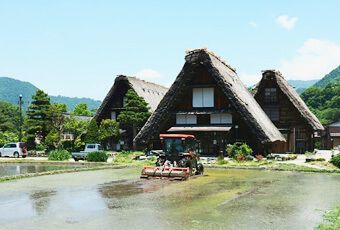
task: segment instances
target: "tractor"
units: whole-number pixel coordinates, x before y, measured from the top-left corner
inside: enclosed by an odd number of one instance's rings
[[[160,134],[160,138],[163,148],[163,149],[158,155],[156,163],[156,166],[144,166],[141,174],[141,178],[148,178],[152,177],[163,178],[172,178],[176,180],[184,180],[193,175],[202,175],[204,171],[203,165],[199,162],[198,149],[198,143],[194,135],[182,134]]]

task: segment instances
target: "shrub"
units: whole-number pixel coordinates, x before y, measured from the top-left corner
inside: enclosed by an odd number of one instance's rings
[[[35,148],[37,151],[45,151],[47,149],[46,145],[42,144],[37,144]]]
[[[245,158],[247,161],[253,161],[255,158],[251,155],[246,155]]]
[[[108,156],[106,152],[101,151],[99,152],[91,152],[87,154],[86,160],[90,162],[107,162]]]
[[[48,156],[48,160],[61,161],[67,160],[70,159],[71,155],[68,151],[64,150],[54,150],[50,152],[49,152]]]
[[[232,145],[228,145],[226,150],[228,154],[228,156],[235,159],[239,161],[245,160],[246,158],[246,156],[251,155],[253,151],[252,150],[248,145],[244,143],[237,142]]]
[[[228,163],[228,161],[224,160],[224,158],[221,154],[219,157],[218,155],[217,162],[218,165],[222,165]]]
[[[333,156],[330,161],[330,163],[331,163],[337,167],[340,168],[340,154]]]
[[[321,143],[322,142],[318,141],[316,143],[315,141],[314,148],[317,149],[321,149]]]

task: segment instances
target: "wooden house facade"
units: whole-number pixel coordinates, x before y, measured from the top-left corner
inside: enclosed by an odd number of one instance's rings
[[[323,143],[324,147],[327,149],[339,148],[340,144],[340,121],[338,121],[330,124],[326,125],[326,130],[323,140],[324,138]]]
[[[276,152],[284,152],[303,153],[306,151],[312,151],[314,148],[315,137],[320,135],[320,132],[325,129],[317,118],[309,109],[291,85],[287,82],[279,71],[271,70],[263,71],[262,78],[253,91],[256,100],[274,124],[284,136],[287,141],[277,146]]]
[[[157,84],[148,82],[137,78],[123,75],[118,75],[113,85],[103,101],[96,114],[94,117],[99,124],[103,119],[109,119],[116,120],[118,116],[124,109],[125,99],[125,95],[129,89],[134,90],[138,96],[142,97],[148,104],[151,113],[157,108],[158,104],[168,90],[167,88]],[[125,149],[132,149],[133,143],[133,135],[131,131],[127,130],[121,130],[121,134],[122,138],[118,143],[111,143],[111,148],[116,150]]]
[[[255,151],[260,152],[269,151],[277,145],[285,141],[285,139],[263,111],[250,93],[240,80],[234,69],[213,53],[205,49],[197,49],[187,53],[185,59],[186,61],[181,71],[169,90],[161,101],[156,109],[134,140],[138,144],[154,144],[153,148],[157,148],[157,142],[161,133],[177,133],[192,134],[200,141],[201,155],[218,155],[224,152],[227,144],[239,141],[248,143]]]

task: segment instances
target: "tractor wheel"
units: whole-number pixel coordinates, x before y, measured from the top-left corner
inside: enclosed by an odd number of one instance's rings
[[[203,175],[204,171],[204,167],[202,163],[198,163],[197,166],[196,175]]]
[[[163,166],[165,162],[165,159],[163,158],[158,157],[156,162],[156,166]]]
[[[191,174],[193,169],[192,166],[192,161],[189,157],[185,157],[181,159],[180,158],[179,163],[180,167],[184,167],[187,168],[187,166],[190,170],[190,172]]]

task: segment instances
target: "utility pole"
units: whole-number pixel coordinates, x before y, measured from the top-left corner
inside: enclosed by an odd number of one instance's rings
[[[20,94],[19,97],[19,107],[20,119],[19,123],[20,121],[19,128],[19,142],[23,141],[22,140],[22,94]]]

